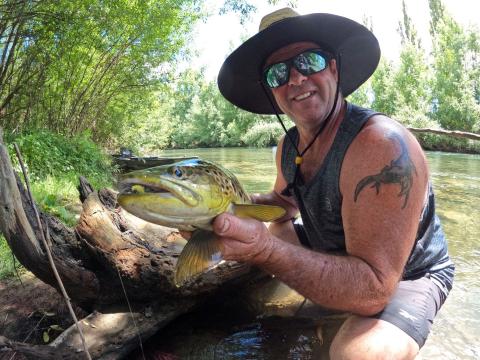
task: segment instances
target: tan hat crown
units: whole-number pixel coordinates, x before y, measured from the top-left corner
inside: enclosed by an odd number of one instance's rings
[[[261,31],[272,25],[272,24],[285,19],[299,16],[301,15],[292,9],[287,7],[288,8],[282,8],[264,16],[261,20],[259,28],[259,31]]]

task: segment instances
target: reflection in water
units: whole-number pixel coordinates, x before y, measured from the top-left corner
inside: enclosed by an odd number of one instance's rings
[[[430,336],[421,352],[423,359],[480,359],[480,280],[478,274],[480,267],[480,156],[432,152],[427,154],[432,180],[435,188],[438,212],[448,238],[450,253],[456,265],[456,275],[453,290],[436,319]],[[273,327],[268,325],[268,319],[257,320],[244,314],[228,319],[223,315],[219,317],[210,316],[202,318],[197,314],[182,320],[176,321],[160,335],[162,341],[156,343],[169,344],[162,347],[169,354],[184,359],[302,359],[319,358],[318,353],[320,345],[316,340],[311,324],[297,320],[279,322]],[[201,149],[168,151],[162,154],[167,156],[186,155],[196,155],[205,159],[217,162],[235,173],[248,192],[265,192],[271,190],[274,182],[275,166],[271,149],[230,149]],[[239,312],[233,309],[229,314]],[[193,329],[190,333],[184,329]],[[181,334],[175,333],[176,328]]]

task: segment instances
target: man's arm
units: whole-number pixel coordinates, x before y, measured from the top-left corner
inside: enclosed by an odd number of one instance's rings
[[[224,238],[224,257],[231,260],[246,261],[257,265],[278,278],[314,302],[333,309],[348,311],[362,315],[372,315],[383,309],[396,287],[414,243],[420,217],[427,191],[428,174],[424,155],[415,139],[405,129],[394,122],[377,116],[369,122],[351,145],[343,162],[340,186],[343,198],[342,211],[345,232],[347,256],[339,256],[316,252],[288,243],[271,235],[262,224],[253,220],[241,220],[227,214],[217,217],[214,223],[214,230]],[[399,144],[398,139],[404,140]]]

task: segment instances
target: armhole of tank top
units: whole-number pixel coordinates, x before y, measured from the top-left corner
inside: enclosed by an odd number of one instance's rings
[[[284,169],[286,169],[287,163],[287,161],[288,151],[284,151],[287,149],[287,144],[288,142],[288,147],[289,149],[293,149],[293,145],[291,144],[287,134],[285,134],[282,145],[281,150],[282,151],[281,158],[281,164],[280,164],[283,177],[287,180],[286,176],[285,175]],[[297,128],[293,127],[289,129],[288,130],[294,141],[296,141],[297,137],[295,133]]]
[[[340,201],[343,201],[343,194],[341,190],[340,182],[343,164],[347,153],[351,145],[360,132],[371,118],[376,115],[384,115],[383,113],[377,112],[372,111],[368,110],[368,114],[364,119],[363,123],[356,131],[354,135],[349,143],[345,149],[343,153],[343,157],[341,158],[338,170],[338,181],[337,186],[338,190],[338,194],[340,198]],[[349,114],[352,114],[355,110],[364,109],[352,103],[348,103],[349,107]]]

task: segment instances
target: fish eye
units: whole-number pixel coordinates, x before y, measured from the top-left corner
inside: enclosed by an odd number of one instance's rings
[[[145,188],[141,185],[135,184],[137,185],[133,185],[131,188],[132,193],[137,194],[141,194],[145,193]]]
[[[181,178],[183,174],[182,172],[179,168],[176,168],[174,172],[176,176],[180,178],[180,176]]]

